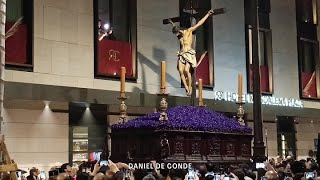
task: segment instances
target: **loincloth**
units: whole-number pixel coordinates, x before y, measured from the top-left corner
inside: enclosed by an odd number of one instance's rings
[[[185,52],[183,52],[179,51],[177,55],[178,57],[178,61],[179,61],[183,64],[189,63],[191,66],[191,67],[195,68],[197,66],[196,55],[196,51],[193,49],[191,49]]]

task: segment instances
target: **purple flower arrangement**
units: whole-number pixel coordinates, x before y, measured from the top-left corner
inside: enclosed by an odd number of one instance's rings
[[[160,113],[154,113],[131,120],[124,124],[114,124],[111,128],[115,130],[120,129],[134,129],[138,128],[141,129],[164,130],[178,130],[201,131],[210,132],[231,133],[252,134],[252,129],[246,126],[240,125],[236,118],[229,118],[222,114],[202,107],[182,106],[177,106],[167,110],[168,121],[162,122],[159,121]]]

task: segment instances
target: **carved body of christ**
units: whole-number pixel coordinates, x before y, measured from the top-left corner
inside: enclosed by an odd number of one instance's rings
[[[195,50],[192,48],[193,40],[193,32],[205,22],[211,15],[223,13],[224,9],[217,9],[216,12],[212,9],[208,11],[208,12],[198,23],[193,26],[189,28],[183,29],[175,25],[171,19],[166,19],[162,22],[165,24],[171,23],[173,27],[172,31],[178,38],[180,42],[180,50],[178,54],[178,69],[180,76],[181,80],[186,91],[187,96],[189,96],[194,95],[193,90],[194,90],[192,80],[193,79],[191,73],[191,69],[194,69],[199,65],[206,54],[206,52],[201,56],[199,62],[197,63]],[[176,21],[180,18],[172,18]]]

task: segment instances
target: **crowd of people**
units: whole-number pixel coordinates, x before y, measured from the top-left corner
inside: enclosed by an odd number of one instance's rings
[[[47,179],[52,180],[257,180],[255,179],[264,180],[306,180],[317,179],[319,173],[319,167],[314,159],[310,158],[298,161],[290,157],[283,160],[279,157],[276,159],[271,159],[260,167],[259,172],[263,172],[262,177],[259,177],[253,164],[247,164],[231,165],[226,167],[209,162],[205,164],[198,164],[188,168],[189,169],[156,169],[156,161],[151,162],[154,168],[148,169],[130,169],[128,165],[124,163],[114,163],[109,159],[106,164],[102,164],[101,162],[83,163],[79,166],[73,168],[69,163],[63,164],[59,169],[53,168],[49,172],[49,178],[42,177],[40,171],[36,168],[31,168],[28,176],[18,175],[19,180],[43,180]],[[1,173],[1,180],[13,180],[9,173]]]

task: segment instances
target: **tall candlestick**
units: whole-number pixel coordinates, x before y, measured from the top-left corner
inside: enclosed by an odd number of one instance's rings
[[[242,74],[239,74],[238,77],[238,102],[242,102],[242,83],[243,85],[242,80]]]
[[[161,61],[161,93],[165,93],[166,85],[166,63],[165,61]]]
[[[202,92],[203,90],[202,79],[199,79],[198,83],[198,87],[199,99],[199,106],[202,106],[203,104],[203,97]]]
[[[121,97],[125,97],[125,80],[126,68],[125,67],[121,67],[121,74],[120,78],[121,80],[120,91],[120,95]]]

